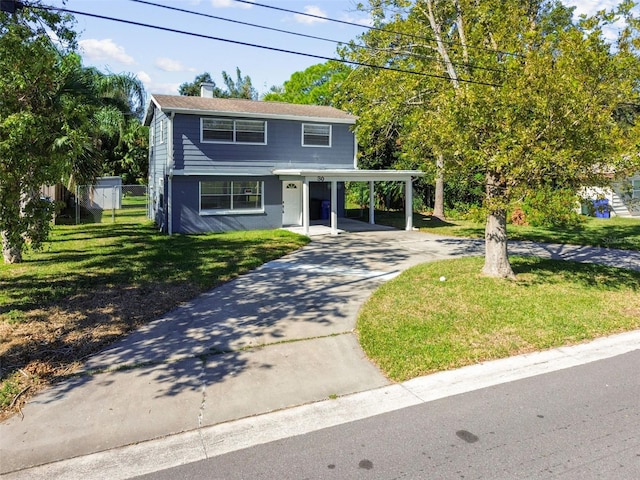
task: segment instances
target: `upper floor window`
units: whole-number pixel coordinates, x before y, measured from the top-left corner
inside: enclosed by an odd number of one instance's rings
[[[302,146],[308,146],[331,147],[331,134],[332,132],[331,125],[311,124],[302,124]]]
[[[266,121],[258,120],[237,120],[225,118],[201,118],[201,141],[206,142],[229,143],[266,144]]]

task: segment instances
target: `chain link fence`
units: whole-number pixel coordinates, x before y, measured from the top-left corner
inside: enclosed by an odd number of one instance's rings
[[[147,218],[148,206],[148,190],[146,185],[91,185],[76,187],[75,200],[75,223],[138,223]]]

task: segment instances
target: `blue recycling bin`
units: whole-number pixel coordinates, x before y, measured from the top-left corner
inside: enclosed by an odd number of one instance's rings
[[[322,220],[326,220],[330,218],[331,205],[329,200],[323,200],[321,204],[321,218]]]
[[[594,208],[595,212],[595,217],[600,218],[610,218],[610,209],[608,199],[598,199],[593,201]]]

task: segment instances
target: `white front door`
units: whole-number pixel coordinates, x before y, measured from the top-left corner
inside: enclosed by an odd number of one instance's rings
[[[302,187],[301,189],[302,182],[298,181],[283,181],[283,225],[300,225],[302,216]]]

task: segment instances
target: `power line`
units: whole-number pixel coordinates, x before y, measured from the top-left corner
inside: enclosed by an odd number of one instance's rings
[[[133,2],[166,9],[195,15],[217,20],[263,29],[280,33],[289,34],[311,39],[324,41],[338,44],[345,43],[340,41],[312,35],[294,32],[267,26],[255,24],[238,20],[222,17],[172,6],[159,4],[144,0],[128,0]]]
[[[343,45],[347,43],[342,41],[306,34],[291,31],[277,28],[218,16],[172,6],[159,4],[146,0],[128,0],[132,2],[179,12],[227,22],[286,34],[296,36],[333,43],[339,45]],[[448,62],[454,65],[479,70],[491,71],[504,74],[504,70],[488,67],[483,67],[461,62]],[[421,59],[430,59],[440,63],[446,63],[442,59],[430,56],[417,54],[412,52],[403,52],[404,54]],[[378,52],[384,52],[384,49],[364,45],[359,47]]]
[[[233,0],[239,3],[285,12],[317,19],[366,29],[401,36],[434,42],[440,42],[435,38],[426,36],[422,37],[417,35],[394,31],[378,27],[364,25],[349,21],[336,19],[304,12],[258,3],[250,0]],[[441,43],[457,46],[466,46],[467,48],[480,50],[499,54],[515,56],[522,56],[521,54],[471,45],[465,45],[459,42],[440,40]]]
[[[283,53],[296,55],[328,61],[333,61],[358,66],[409,74],[413,75],[451,80],[448,76],[405,70],[399,68],[370,64],[366,63],[334,58],[308,53],[272,47],[218,37],[165,27],[129,20],[120,19],[92,13],[78,11],[65,8],[40,5],[36,8],[41,8],[45,10],[54,10],[77,15],[81,15],[133,25],[163,31],[201,38],[229,43]],[[463,79],[459,78],[458,81],[471,84],[499,87],[499,84]]]

